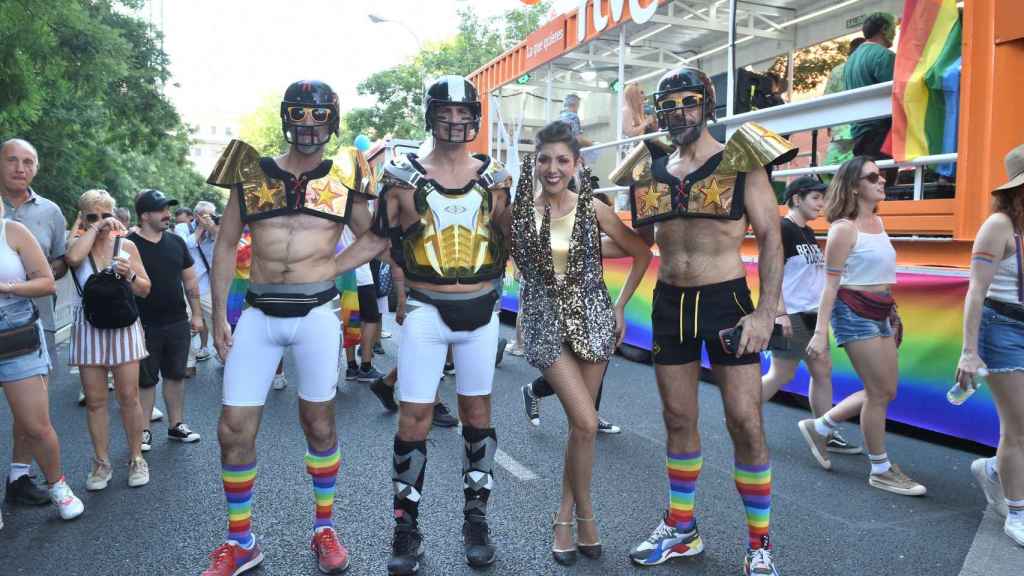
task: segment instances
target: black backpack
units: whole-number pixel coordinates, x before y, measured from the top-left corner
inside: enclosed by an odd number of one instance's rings
[[[71,273],[82,300],[84,317],[93,327],[103,329],[115,329],[130,326],[139,318],[138,306],[130,285],[126,279],[117,274],[111,266],[101,271],[97,267],[90,253],[89,261],[95,271],[86,281],[84,287],[79,285],[77,275]],[[113,256],[119,253],[122,239],[118,236],[114,241]]]

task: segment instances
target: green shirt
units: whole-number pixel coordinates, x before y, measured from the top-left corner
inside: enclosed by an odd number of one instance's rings
[[[865,42],[849,57],[843,70],[843,78],[846,89],[854,89],[890,81],[893,77],[895,54],[884,46],[871,42]],[[890,124],[890,119],[880,119],[853,123],[852,135],[855,139],[866,133],[878,130],[885,130]]]

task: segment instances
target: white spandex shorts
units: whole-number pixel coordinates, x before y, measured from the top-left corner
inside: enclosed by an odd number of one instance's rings
[[[456,369],[456,382],[457,394],[465,396],[491,395],[499,330],[498,313],[493,313],[489,323],[474,330],[454,332],[444,322],[435,306],[410,299],[408,305],[416,308],[409,312],[401,328],[398,364],[398,396],[401,402],[422,403],[434,403],[449,343],[453,346],[453,359]]]
[[[234,340],[225,365],[223,385],[223,404],[233,406],[262,406],[265,402],[278,364],[286,348],[291,348],[298,378],[297,389],[299,398],[311,402],[324,402],[332,400],[336,393],[340,344],[340,321],[328,302],[313,309],[304,317],[287,318],[268,316],[258,308],[250,307],[243,311],[233,335]]]

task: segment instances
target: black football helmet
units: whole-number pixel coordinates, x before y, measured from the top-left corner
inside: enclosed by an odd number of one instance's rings
[[[652,97],[659,128],[670,132],[702,125],[715,117],[715,93],[713,85],[707,75],[696,67],[682,66],[664,74],[658,84],[657,90]],[[701,110],[700,120],[695,123],[688,120],[681,110],[690,109],[699,106]],[[684,97],[681,92],[695,92]]]
[[[424,102],[424,112],[426,129],[433,133],[434,138],[442,142],[459,143],[465,143],[474,140],[479,132],[481,116],[481,105],[476,87],[466,78],[456,75],[448,75],[437,79],[427,90]],[[473,116],[470,122],[452,122],[436,118],[437,111],[441,106],[460,105],[469,108]],[[447,134],[437,128],[442,126],[448,127]]]
[[[340,113],[337,94],[326,83],[315,80],[305,80],[292,83],[287,89],[280,106],[280,113],[284,135],[287,143],[314,146],[326,144],[330,139],[331,134],[338,134],[340,126]],[[328,126],[328,137],[322,141],[316,129],[321,126]],[[312,123],[308,122],[307,118],[312,118]]]

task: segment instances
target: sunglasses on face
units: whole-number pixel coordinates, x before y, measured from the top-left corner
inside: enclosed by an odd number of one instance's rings
[[[297,106],[289,106],[287,109],[288,117],[294,122],[301,122],[308,116],[318,123],[325,123],[330,120],[332,110],[328,108],[316,107],[318,108],[312,108]]]
[[[861,180],[866,180],[872,184],[876,184],[882,179],[882,175],[878,172],[873,172],[866,175],[860,177]]]
[[[657,107],[659,112],[670,112],[676,110],[683,110],[696,108],[701,106],[703,102],[703,96],[698,94],[682,95],[670,95],[658,100]]]
[[[102,219],[112,218],[114,214],[110,213],[104,213],[100,214],[94,213],[89,213],[84,216],[87,223],[94,223],[99,221]]]

